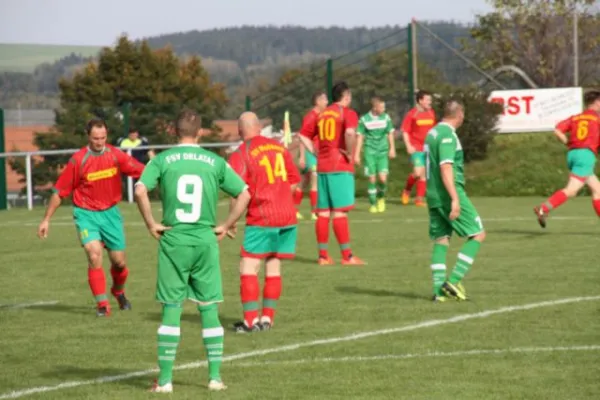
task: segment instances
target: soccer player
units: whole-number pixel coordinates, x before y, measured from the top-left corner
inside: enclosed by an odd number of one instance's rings
[[[260,136],[261,128],[258,119],[254,113],[246,112],[239,117],[239,132],[244,142],[230,157],[229,163],[235,172],[245,181],[249,188],[251,199],[246,216],[246,224],[241,252],[240,271],[240,292],[244,319],[234,325],[235,330],[240,333],[262,330],[268,330],[273,326],[276,306],[282,292],[281,260],[295,257],[297,234],[297,218],[292,196],[292,191],[300,181],[300,175],[290,154],[278,141]],[[258,274],[262,260],[265,260],[265,275],[262,308],[259,316],[259,295],[260,289]]]
[[[427,134],[436,123],[435,113],[432,108],[432,94],[426,91],[417,91],[416,98],[417,105],[407,113],[402,123],[401,128],[404,142],[413,166],[413,171],[408,177],[401,198],[402,204],[407,205],[410,201],[411,191],[416,182],[416,189],[415,206],[425,207],[424,199],[427,185],[425,174],[425,155],[423,151],[424,142]]]
[[[315,154],[305,148],[302,144],[299,149],[300,154],[299,159],[299,169],[304,178],[304,182],[302,186],[309,186],[310,190],[310,201],[312,213],[312,219],[316,219],[317,191],[317,160]],[[328,103],[327,94],[323,91],[319,91],[312,95],[313,108],[304,116],[300,132],[314,127],[320,113],[327,107]],[[301,204],[303,195],[304,187],[298,186],[294,192],[294,201],[297,207]],[[318,136],[313,137],[313,150],[318,147]],[[300,220],[302,216],[299,211],[297,215]]]
[[[450,297],[465,301],[467,297],[461,281],[471,268],[485,236],[482,220],[467,195],[465,188],[463,150],[459,139],[456,134],[456,129],[460,127],[464,119],[464,107],[456,101],[450,101],[445,105],[443,120],[432,129],[427,135],[424,148],[426,154],[427,204],[429,211],[429,234],[434,242],[431,265],[433,280],[434,301],[443,301]],[[458,255],[456,264],[448,279],[446,279],[446,259],[450,237],[454,231],[458,236],[467,238]]]
[[[180,322],[184,300],[189,299],[196,303],[201,317],[203,340],[208,359],[209,390],[222,390],[226,388],[221,379],[220,370],[223,352],[224,332],[219,319],[218,305],[223,299],[218,240],[222,239],[244,211],[250,198],[245,184],[233,171],[221,157],[196,145],[201,126],[201,119],[194,111],[184,110],[180,114],[176,123],[176,129],[179,145],[160,153],[149,162],[135,188],[135,195],[139,210],[151,235],[158,240],[158,264],[156,298],[162,305],[162,321],[158,331],[158,355],[159,377],[150,391],[165,393],[173,392],[172,378],[174,362],[180,338]],[[219,188],[229,195],[239,199],[224,223],[216,227],[216,212]],[[160,184],[160,189],[163,214],[162,223],[157,223],[153,217],[148,193]]]
[[[370,205],[370,213],[385,212],[385,195],[387,188],[387,179],[389,172],[389,158],[396,158],[394,136],[394,128],[390,117],[385,111],[385,103],[380,97],[375,97],[371,100],[372,110],[368,113],[363,115],[359,121],[357,132],[358,136],[355,154],[355,164],[360,165],[361,161],[361,152],[364,142],[364,171],[369,180],[368,187],[368,194]]]
[[[133,158],[107,143],[108,128],[102,119],[91,119],[86,126],[88,144],[73,155],[59,177],[53,189],[45,215],[38,228],[38,236],[45,239],[48,235],[50,219],[61,204],[62,199],[72,194],[74,220],[80,241],[86,253],[88,261],[88,282],[97,305],[96,315],[100,317],[109,316],[110,306],[106,291],[106,281],[102,263],[103,248],[107,248],[111,266],[112,284],[111,293],[116,299],[121,310],[127,310],[132,307],[125,295],[124,289],[128,274],[125,253],[125,237],[122,217],[117,205],[122,197],[121,174],[138,178],[145,167]]]
[[[600,91],[595,90],[586,93],[584,99],[586,110],[557,124],[555,131],[557,138],[568,147],[567,164],[570,171],[570,176],[566,187],[557,191],[543,204],[533,209],[542,228],[546,228],[546,219],[551,211],[566,202],[568,198],[574,197],[586,184],[591,188],[593,205],[598,216],[600,216],[600,182],[594,173],[600,133]]]
[[[354,208],[355,194],[354,165],[353,166],[358,117],[355,111],[349,108],[352,100],[352,95],[349,86],[344,82],[338,82],[332,89],[333,104],[329,105],[320,115],[315,125],[308,127],[302,131],[300,137],[303,143],[310,151],[314,148],[312,140],[318,135],[317,162],[317,210],[316,233],[319,250],[318,264],[323,265],[335,264],[328,251],[329,231],[329,221],[332,219],[334,233],[340,246],[342,255],[342,265],[365,265],[362,260],[353,255],[350,245],[350,235],[348,217],[347,212]]]

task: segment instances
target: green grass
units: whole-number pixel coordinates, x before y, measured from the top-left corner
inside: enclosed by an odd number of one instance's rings
[[[430,303],[429,241],[427,237],[427,210],[390,203],[386,214],[371,215],[363,204],[351,215],[354,252],[370,263],[364,268],[316,267],[313,223],[301,222],[297,259],[285,265],[283,294],[274,331],[243,336],[226,331],[226,356],[331,338],[338,339],[226,362],[222,372],[229,391],[211,395],[205,393],[207,375],[205,367],[175,371],[175,394],[166,398],[273,399],[583,399],[600,398],[598,349],[576,350],[572,346],[600,346],[599,303],[595,300],[552,305],[524,310],[513,310],[452,323],[438,322],[460,315],[467,315],[500,308],[584,296],[599,296],[597,252],[598,223],[587,198],[576,199],[555,212],[546,231],[539,228],[530,208],[542,198],[474,198],[489,235],[465,283],[472,302]],[[57,305],[20,309],[0,308],[0,355],[0,398],[8,392],[146,370],[155,367],[156,332],[160,319],[160,308],[153,300],[156,265],[156,244],[147,234],[134,207],[124,205],[130,273],[128,292],[134,307],[131,312],[117,312],[108,319],[96,319],[86,279],[86,263],[66,206],[59,211],[51,228],[49,240],[38,242],[34,233],[42,211],[15,210],[0,214],[0,224],[5,231],[1,252],[3,281],[0,305],[57,300]],[[150,399],[147,391],[153,374],[112,382],[89,384],[26,396],[30,399]],[[228,327],[242,315],[238,295],[238,239],[222,243],[222,264],[226,299],[221,308],[222,322]],[[204,359],[198,314],[191,304],[186,305],[182,323],[182,340],[177,361],[178,366]],[[375,334],[360,338],[351,334],[412,326],[411,330]],[[506,350],[527,347],[523,352],[463,353],[474,350]],[[461,241],[452,242],[448,264],[453,264]],[[552,348],[556,351],[531,351],[531,348]],[[220,206],[220,215],[223,219],[227,207]],[[413,326],[434,319],[437,323]],[[415,355],[401,360],[392,356]]]
[[[43,63],[51,63],[71,54],[74,53],[85,57],[97,55],[102,47],[96,46],[51,45],[31,44],[4,44],[0,43],[0,72],[21,72],[30,73],[39,65]]]

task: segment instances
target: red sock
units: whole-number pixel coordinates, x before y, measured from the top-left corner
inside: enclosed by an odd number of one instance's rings
[[[113,265],[110,270],[113,281],[113,285],[111,289],[111,293],[115,296],[117,296],[124,293],[124,286],[126,282],[128,275],[128,271],[127,267],[121,268],[117,268]]]
[[[295,205],[298,206],[301,204],[303,197],[303,191],[299,188],[297,188],[294,192],[293,196]]]
[[[417,179],[413,174],[409,174],[409,175],[406,182],[404,190],[408,192],[410,192],[417,181]]]
[[[310,201],[311,207],[313,211],[316,209],[317,201],[317,191],[315,190],[311,190],[309,195],[310,197]]]
[[[317,241],[319,249],[319,257],[324,258],[328,258],[329,256],[327,246],[328,248],[329,236],[329,217],[318,216],[315,226],[316,232]]]
[[[548,200],[540,207],[544,210],[543,211],[547,213],[563,204],[563,203],[567,201],[568,198],[566,194],[561,190],[559,190],[549,197]]]
[[[427,186],[426,180],[422,179],[419,179],[416,184],[416,197],[422,200],[423,199],[424,199],[426,192],[426,184]]]
[[[281,276],[265,276],[265,284],[263,292],[263,305],[262,316],[268,317],[273,324],[275,314],[276,304],[280,297],[282,289],[282,283]]]
[[[350,246],[350,235],[349,228],[348,219],[345,215],[345,217],[338,217],[333,219],[333,229],[336,237],[341,249],[343,259],[347,260],[351,258],[352,254]]]
[[[106,281],[104,271],[102,267],[98,267],[96,268],[88,268],[88,279],[89,285],[98,307],[108,306],[108,298],[106,294]]]
[[[248,327],[252,327],[258,318],[259,312],[259,307],[258,302],[260,289],[257,275],[241,275],[240,283],[240,292],[243,309],[244,319]]]
[[[596,213],[600,218],[600,199],[596,199],[594,200],[593,201],[593,206]]]

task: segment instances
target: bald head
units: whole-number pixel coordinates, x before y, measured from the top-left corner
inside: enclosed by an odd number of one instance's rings
[[[459,102],[455,100],[451,100],[445,103],[444,109],[444,113],[443,117],[444,121],[448,123],[457,128],[463,123],[464,119],[464,106]]]
[[[260,135],[261,129],[261,125],[259,120],[256,114],[252,112],[245,112],[241,114],[238,120],[238,130],[240,135],[244,140],[253,138],[254,137]]]

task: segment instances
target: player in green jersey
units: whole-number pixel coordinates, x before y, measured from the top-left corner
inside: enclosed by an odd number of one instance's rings
[[[372,213],[385,212],[385,195],[387,188],[387,179],[389,172],[389,158],[396,158],[394,138],[394,128],[390,117],[385,111],[385,103],[380,97],[373,97],[371,101],[372,107],[371,111],[360,118],[357,131],[358,138],[356,146],[355,157],[355,164],[359,165],[363,160],[365,175],[369,178],[368,189],[368,195],[371,206],[369,211]],[[364,144],[364,158],[361,160],[361,152]]]
[[[465,188],[463,149],[455,130],[462,125],[464,118],[464,106],[455,101],[449,101],[444,107],[444,118],[427,135],[424,148],[426,154],[427,202],[429,213],[429,234],[434,243],[431,262],[433,281],[434,301],[443,301],[450,297],[465,301],[467,297],[461,281],[470,269],[485,237],[485,232],[479,215],[467,195]],[[456,264],[449,277],[446,279],[446,258],[450,237],[454,231],[458,236],[467,238],[458,255]]]
[[[180,145],[160,153],[148,163],[135,189],[136,202],[151,235],[158,240],[158,265],[156,299],[162,303],[162,322],[158,330],[158,354],[159,376],[152,389],[153,392],[172,392],[172,374],[175,357],[180,338],[180,323],[183,302],[187,298],[198,304],[202,325],[202,334],[208,360],[209,390],[222,390],[226,388],[221,379],[220,370],[223,351],[223,341],[224,331],[219,320],[218,303],[223,301],[218,241],[222,239],[243,213],[250,199],[250,195],[244,182],[221,157],[196,145],[198,134],[201,128],[200,117],[192,111],[181,112],[176,124],[176,132]],[[216,212],[219,189],[238,200],[224,223],[216,227]],[[155,222],[147,192],[155,189],[159,184],[163,213],[162,223]]]

